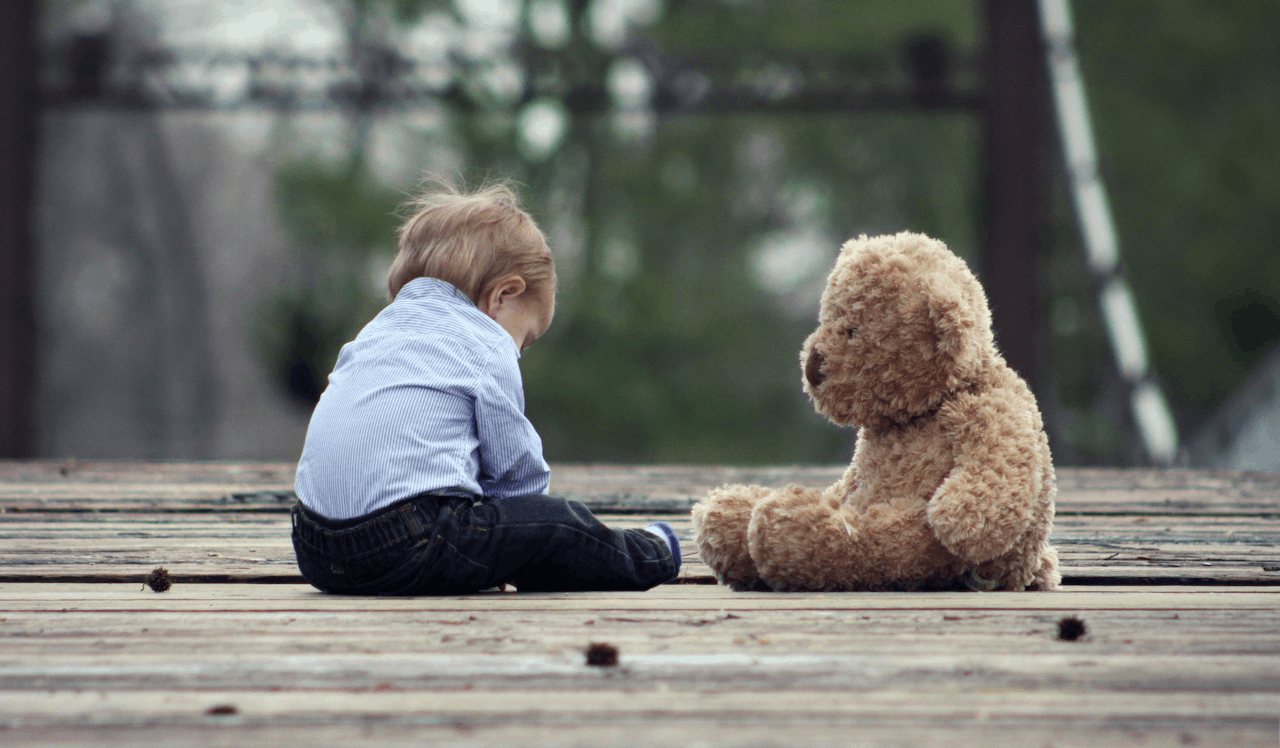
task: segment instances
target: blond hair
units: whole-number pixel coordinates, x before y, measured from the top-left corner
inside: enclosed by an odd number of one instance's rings
[[[418,277],[438,278],[455,286],[479,306],[500,280],[515,276],[524,280],[527,290],[539,296],[553,296],[556,285],[554,263],[544,235],[530,215],[521,208],[518,196],[507,183],[490,184],[470,192],[441,181],[406,205],[413,213],[398,230],[399,249],[388,275],[388,289],[393,300],[406,283]]]

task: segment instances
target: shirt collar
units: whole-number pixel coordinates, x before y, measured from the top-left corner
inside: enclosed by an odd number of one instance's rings
[[[437,278],[427,277],[418,277],[403,285],[396,298],[416,299],[429,298],[450,298],[455,299],[472,308],[478,309],[473,301],[459,289],[446,281]]]
[[[396,300],[440,299],[461,306],[469,311],[469,316],[474,316],[479,324],[487,325],[501,334],[504,339],[510,342],[518,359],[522,357],[522,353],[508,332],[486,314],[462,291],[447,281],[431,277],[418,277],[405,284],[397,295]]]

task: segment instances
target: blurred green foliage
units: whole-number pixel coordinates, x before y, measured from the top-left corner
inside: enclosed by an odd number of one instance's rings
[[[641,158],[629,157],[610,144],[607,122],[586,123],[576,142],[595,143],[588,187],[588,259],[580,277],[561,294],[559,320],[545,340],[524,359],[529,415],[541,429],[552,459],[730,463],[831,460],[846,456],[851,435],[822,424],[800,393],[798,349],[816,319],[816,286],[806,307],[797,312],[780,307],[751,272],[751,250],[766,234],[786,227],[785,208],[770,204],[757,210],[743,204],[742,148],[773,142],[787,157],[779,192],[783,201],[811,200],[827,222],[829,257],[817,271],[819,285],[842,238],[863,231],[890,230],[897,209],[939,234],[949,225],[963,242],[971,228],[951,202],[933,199],[933,180],[885,181],[884,151],[901,152],[919,137],[936,144],[939,158],[972,151],[973,134],[966,123],[889,118],[858,123],[828,119],[776,121],[772,118],[692,118],[664,123]],[[609,270],[609,243],[623,230],[638,251],[634,276]],[[857,142],[868,150],[853,158],[847,144]]]
[[[853,437],[816,417],[800,392],[797,352],[816,315],[817,291],[841,241],[857,234],[913,229],[937,236],[979,268],[982,227],[980,123],[974,115],[932,112],[830,116],[684,116],[662,119],[647,137],[627,138],[608,114],[574,119],[555,155],[539,160],[520,147],[517,113],[499,100],[481,100],[474,110],[443,113],[445,141],[469,174],[515,179],[558,253],[562,282],[556,322],[522,361],[530,416],[552,461],[776,463],[847,460]],[[1280,338],[1280,209],[1280,50],[1270,37],[1280,18],[1280,3],[1075,0],[1077,32],[1102,158],[1127,266],[1137,295],[1156,370],[1170,395],[1184,438]],[[339,348],[384,302],[368,280],[370,263],[394,253],[395,206],[413,184],[382,185],[359,147],[345,164],[290,161],[276,175],[280,215],[298,249],[298,277],[263,309],[257,344],[277,375],[303,404],[312,403]],[[842,0],[690,0],[666,3],[666,14],[645,33],[665,54],[761,62],[773,54],[900,60],[905,44],[922,33],[937,36],[960,61],[981,55],[980,5],[963,2],[846,2]],[[1139,457],[1059,176],[1048,209],[1044,271],[1044,345],[1052,373],[1041,399],[1059,460],[1115,464]],[[380,8],[406,24],[440,11],[464,21],[450,2],[353,2],[356,36],[371,27],[359,19]],[[577,74],[603,80],[612,54],[592,43],[579,22],[565,51]],[[805,240],[826,248],[823,263],[803,273],[804,254],[769,258],[770,249]],[[773,282],[768,273],[800,278],[790,285]],[[1053,149],[1046,149],[1047,172],[1058,170]]]

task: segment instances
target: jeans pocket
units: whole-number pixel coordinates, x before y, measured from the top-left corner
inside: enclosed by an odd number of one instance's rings
[[[293,542],[300,572],[305,580],[320,590],[338,594],[373,595],[456,594],[478,591],[493,584],[494,568],[485,564],[490,547],[485,541],[487,528],[474,526],[460,517],[472,506],[469,500],[458,499],[445,502],[426,502],[409,510],[397,509],[358,526],[340,529],[307,528],[301,531],[295,519]]]
[[[423,562],[416,565],[416,572],[412,576],[406,575],[401,586],[402,591],[384,593],[389,594],[464,594],[478,591],[492,585],[493,568],[479,562],[460,550],[456,545],[445,538],[438,535],[432,539],[432,549],[424,551]]]
[[[299,569],[304,579],[316,588],[329,593],[359,595],[395,594],[386,592],[403,586],[406,578],[412,579],[424,560],[419,548],[428,545],[425,541],[417,545],[412,538],[405,538],[370,552],[348,555],[329,553],[314,547],[294,534],[294,545]]]
[[[353,594],[353,587],[359,582],[349,572],[345,559],[337,559],[306,542],[295,532],[293,542],[298,568],[304,580],[321,591],[338,594]]]

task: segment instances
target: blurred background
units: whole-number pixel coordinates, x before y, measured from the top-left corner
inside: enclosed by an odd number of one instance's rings
[[[844,462],[855,437],[818,417],[801,393],[798,348],[816,321],[818,295],[842,241],[857,235],[913,230],[941,238],[977,272],[989,291],[1001,349],[1036,391],[1058,464],[1179,464],[1280,470],[1280,4],[1266,0],[1072,0],[1073,38],[1029,0],[47,0],[4,0],[0,13],[0,457],[297,459],[308,419],[339,349],[382,307],[399,208],[425,173],[515,179],[556,254],[561,283],[556,323],[522,361],[530,418],[543,436],[548,460],[735,464]],[[1072,108],[1072,90],[1088,97],[1088,117]]]

